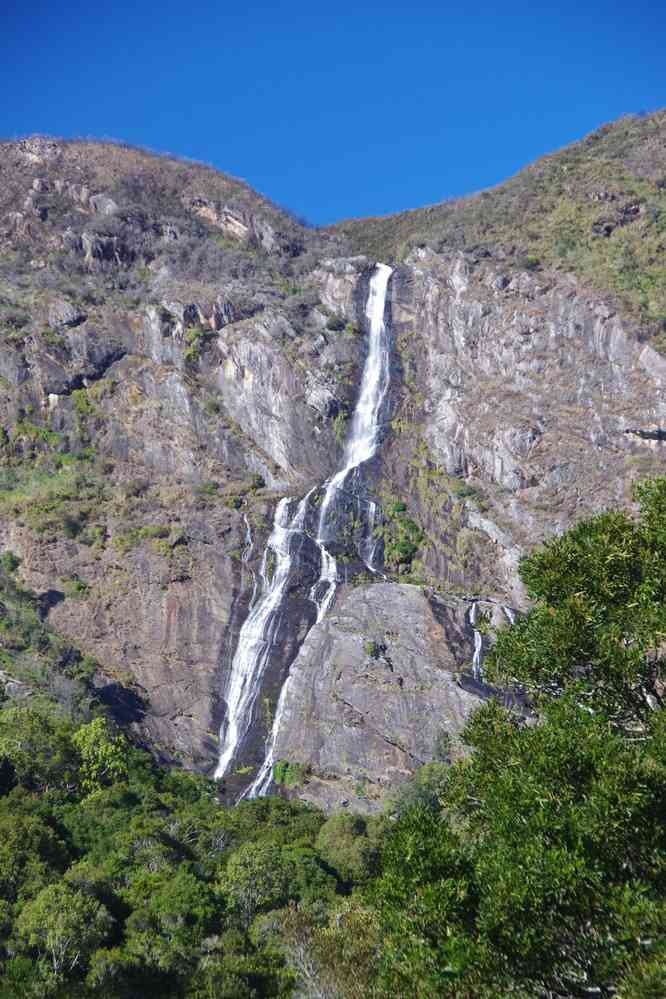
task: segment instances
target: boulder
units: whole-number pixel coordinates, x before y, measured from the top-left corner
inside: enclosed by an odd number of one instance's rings
[[[63,299],[56,299],[50,304],[48,312],[48,323],[51,328],[56,329],[67,327],[74,327],[79,325],[87,319],[87,315],[83,311],[73,304]]]

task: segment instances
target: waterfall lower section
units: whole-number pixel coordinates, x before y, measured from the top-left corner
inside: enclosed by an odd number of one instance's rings
[[[293,517],[289,517],[290,506],[293,501],[288,498],[281,499],[276,509],[272,531],[267,543],[260,570],[260,591],[258,596],[256,583],[248,615],[241,629],[235,654],[232,662],[226,695],[227,713],[226,724],[221,735],[221,749],[215,776],[220,777],[225,774],[243,737],[247,734],[279,622],[279,610],[290,580],[295,552],[303,540],[303,527],[309,493],[299,504]]]
[[[374,531],[380,514],[377,503],[368,496],[363,467],[375,456],[381,437],[390,378],[390,347],[385,317],[388,286],[392,269],[379,263],[371,276],[365,314],[369,330],[368,349],[358,398],[344,452],[343,466],[321,486],[312,490],[297,503],[288,497],[279,502],[246,619],[241,628],[225,691],[226,713],[220,732],[220,754],[215,778],[227,775],[254,721],[257,703],[269,662],[277,647],[287,619],[287,605],[292,591],[300,589],[311,575],[307,598],[311,610],[306,630],[324,617],[334,600],[339,580],[337,550],[349,545],[349,535],[357,534],[353,541],[360,564],[375,573],[381,555]],[[266,794],[272,782],[273,752],[289,682],[287,675],[280,692],[263,762],[252,784],[242,793],[245,798]],[[247,546],[253,544],[248,524]],[[319,500],[318,511],[313,502],[315,492]],[[317,576],[312,575],[315,564]]]

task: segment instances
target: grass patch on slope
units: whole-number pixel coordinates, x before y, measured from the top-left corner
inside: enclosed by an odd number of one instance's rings
[[[485,247],[500,248],[510,264],[522,269],[554,268],[573,273],[599,291],[611,295],[622,310],[645,325],[652,334],[666,333],[666,110],[647,116],[628,116],[600,128],[582,140],[533,163],[496,188],[462,198],[390,216],[348,220],[337,225],[334,230],[350,238],[354,250],[384,260],[401,261],[414,246],[427,245],[439,252]]]

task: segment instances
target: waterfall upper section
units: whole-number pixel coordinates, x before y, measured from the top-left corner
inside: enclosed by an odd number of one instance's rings
[[[344,489],[348,479],[355,470],[374,456],[377,448],[381,426],[380,416],[389,386],[390,374],[385,313],[387,288],[392,269],[380,263],[371,278],[365,316],[369,322],[369,342],[358,401],[355,408],[350,432],[346,442],[343,467],[328,481],[321,504],[318,529],[318,541],[323,542],[331,539],[335,532],[334,512],[337,494]]]
[[[373,535],[377,513],[377,503],[368,497],[358,474],[362,468],[376,453],[383,423],[382,418],[390,381],[390,349],[386,319],[386,300],[389,280],[393,270],[386,265],[378,264],[370,282],[365,314],[369,327],[368,351],[364,367],[360,390],[344,452],[344,465],[326,484],[320,507],[316,541],[322,553],[322,564],[319,584],[314,592],[318,592],[323,610],[318,616],[319,621],[332,601],[338,579],[337,563],[326,545],[335,540],[342,521],[356,513],[356,520],[364,525],[360,550],[361,559],[374,572],[375,539]]]
[[[287,670],[311,625],[323,618],[333,601],[339,580],[336,550],[352,539],[359,565],[374,572],[378,546],[374,534],[379,512],[376,501],[368,496],[362,468],[375,456],[380,442],[390,379],[390,349],[386,305],[391,268],[378,263],[370,279],[365,314],[368,344],[358,397],[345,444],[342,467],[320,487],[314,487],[298,502],[286,497],[278,504],[248,614],[241,628],[224,692],[226,711],[220,732],[220,755],[215,777],[227,776],[243,742],[250,737],[258,700],[273,657],[282,661],[282,688],[263,760],[255,779],[245,793],[248,797],[266,793],[272,781],[273,751],[287,680],[284,667],[286,658]],[[291,605],[298,603],[298,615],[291,614]],[[290,647],[292,654],[284,657],[285,645]]]

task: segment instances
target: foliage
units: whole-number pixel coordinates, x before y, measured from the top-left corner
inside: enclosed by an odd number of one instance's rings
[[[201,776],[157,768],[146,754],[134,748],[101,717],[79,725],[45,700],[41,707],[13,704],[0,708],[0,757],[14,778],[0,787],[0,995],[121,999],[136,995],[165,999],[290,995],[293,977],[280,944],[259,930],[260,921],[277,908],[292,904],[328,906],[344,888],[318,854],[314,843],[325,818],[310,808],[278,799],[247,802],[228,809],[218,803],[215,785]]]
[[[321,827],[316,842],[317,849],[321,857],[336,873],[340,880],[350,885],[365,882],[374,870],[377,862],[380,837],[384,829],[382,820],[344,814],[332,815]]]
[[[199,360],[206,343],[216,335],[215,331],[198,326],[188,328],[185,332],[185,341],[187,345],[183,352],[183,356],[186,362],[193,364]]]
[[[341,447],[344,444],[346,437],[348,425],[348,413],[344,408],[340,408],[334,416],[332,423],[333,432],[336,440]]]
[[[100,506],[107,498],[109,488],[91,465],[87,454],[49,453],[37,461],[0,469],[0,512],[44,535],[76,537],[98,514]]]
[[[535,606],[515,627],[501,634],[488,663],[488,675],[498,680],[523,684],[532,692],[554,694],[565,688],[575,690],[579,699],[593,709],[603,711],[614,723],[631,728],[644,724],[656,704],[661,704],[665,672],[661,649],[666,627],[666,481],[662,479],[636,487],[635,494],[640,506],[640,518],[633,520],[623,513],[611,511],[584,522],[522,560],[521,573]]]
[[[87,724],[80,727],[72,737],[72,743],[80,758],[79,772],[82,788],[89,791],[97,791],[106,785],[125,778],[127,774],[127,766],[125,760],[126,744],[123,736],[111,734],[107,721],[102,717],[97,717]]]
[[[416,786],[429,791],[402,798],[400,816],[388,835],[381,859],[382,872],[369,889],[383,935],[381,984],[390,994],[448,996],[623,994],[636,996],[658,994],[663,982],[663,942],[666,925],[666,769],[666,715],[660,703],[664,677],[660,651],[666,566],[666,479],[638,487],[639,517],[610,512],[583,522],[523,560],[520,573],[536,604],[528,614],[500,634],[491,657],[495,680],[523,683],[534,699],[532,721],[491,701],[472,716],[462,737],[473,753],[449,768],[443,765]]]
[[[63,979],[70,973],[81,967],[105,939],[112,925],[112,918],[101,903],[80,891],[71,888],[64,883],[56,883],[46,887],[22,908],[17,923],[17,931],[20,944],[28,953],[36,951],[41,960],[46,960],[56,980]]]
[[[408,571],[425,537],[424,533],[420,527],[408,514],[406,503],[391,498],[384,504],[385,518],[383,525],[378,529],[384,541],[384,556],[386,567],[395,571]]]
[[[134,527],[122,532],[119,532],[113,536],[112,541],[113,546],[121,553],[125,553],[137,547],[147,540],[159,541],[169,538],[171,528],[167,525],[158,524],[156,525],[147,525],[140,527]]]
[[[42,602],[36,595],[24,587],[16,576],[19,560],[8,551],[0,559],[0,667],[6,674],[28,685],[33,692],[32,707],[38,715],[43,705],[36,695],[41,692],[56,698],[66,705],[65,714],[80,719],[87,714],[92,696],[90,681],[98,665],[55,633],[44,623]],[[7,733],[0,731],[0,740]]]
[[[0,567],[5,574],[10,574],[16,571],[20,564],[20,559],[13,553],[9,551],[5,551],[0,556]]]
[[[274,781],[278,786],[283,785],[287,787],[294,787],[303,783],[307,774],[307,768],[301,763],[284,760],[279,760],[274,764],[273,771],[273,777]]]
[[[611,511],[580,524],[524,559],[521,570],[535,606],[499,636],[491,659],[497,681],[522,684],[511,710],[491,699],[472,715],[463,734],[468,754],[452,753],[449,738],[439,739],[438,760],[422,767],[400,790],[386,816],[325,815],[281,796],[221,806],[215,784],[198,775],[158,767],[99,715],[82,719],[40,698],[0,705],[0,997],[195,999],[314,995],[346,999],[470,998],[567,999],[593,994],[624,999],[655,999],[663,994],[666,932],[666,713],[661,704],[664,678],[661,662],[666,551],[666,479],[639,487],[637,517]],[[18,608],[2,634],[11,643],[54,642],[14,575],[0,564],[4,606]],[[276,781],[288,787],[305,776],[297,765],[282,759],[275,766]],[[394,516],[407,513],[397,501]]]

